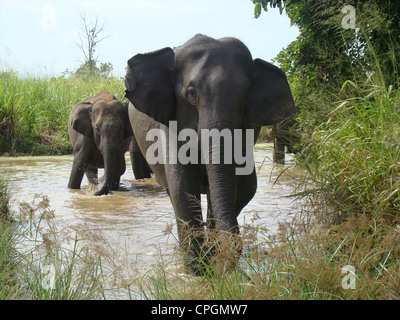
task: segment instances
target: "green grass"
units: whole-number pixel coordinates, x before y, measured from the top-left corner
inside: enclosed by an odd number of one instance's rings
[[[113,78],[100,78],[85,80],[74,75],[69,78],[59,77],[21,77],[12,71],[1,71],[0,76],[0,154],[63,154],[71,152],[67,134],[67,125],[69,113],[73,106],[81,100],[89,96],[98,94],[103,90],[108,90],[118,98],[123,99],[124,90],[122,80]]]
[[[337,102],[334,109],[328,114],[325,122],[318,126],[310,136],[308,143],[309,148],[306,160],[303,164],[310,174],[313,183],[316,187],[314,194],[320,193],[321,198],[329,199],[331,205],[338,211],[344,213],[364,213],[372,215],[399,215],[400,211],[399,193],[400,179],[400,91],[391,86],[385,87],[376,84],[372,75],[361,88],[349,82],[344,85],[343,90],[351,85],[360,90],[360,96],[347,98]]]
[[[71,153],[71,147],[68,140],[67,125],[69,113],[73,106],[81,100],[89,96],[98,94],[103,90],[107,90],[121,100],[125,102],[123,83],[122,79],[98,77],[98,78],[91,77],[87,79],[79,76],[63,77],[21,77],[12,71],[1,71],[0,76],[0,131],[0,155],[9,154],[14,155],[19,154],[42,155],[58,155]],[[270,139],[268,128],[262,128],[260,140],[264,141]]]

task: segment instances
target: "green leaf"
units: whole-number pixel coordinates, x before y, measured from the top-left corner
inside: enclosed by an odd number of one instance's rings
[[[260,3],[257,3],[254,8],[254,17],[257,18],[260,16],[261,12],[261,7]]]
[[[282,3],[279,3],[279,10],[281,16],[283,12],[283,7]]]

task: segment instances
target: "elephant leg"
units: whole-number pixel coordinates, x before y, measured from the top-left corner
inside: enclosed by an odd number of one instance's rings
[[[273,160],[274,163],[284,164],[285,160],[285,142],[275,124],[272,129],[273,133],[274,141]]]
[[[132,166],[132,169],[136,180],[148,178],[152,177],[151,176],[152,171],[149,166],[147,162],[140,151],[138,152],[131,152],[130,154]]]
[[[119,190],[120,180],[120,176],[117,176],[113,181],[113,182],[110,187],[110,190],[117,191]]]
[[[199,173],[193,164],[184,166],[176,165],[168,165],[167,174],[170,178],[167,180],[172,182],[168,187],[168,193],[175,212],[180,246],[185,255],[185,263],[188,269],[192,272],[197,273],[201,272],[204,267],[204,250],[203,246],[204,238],[204,233],[202,213],[200,198]]]
[[[236,218],[240,214],[241,210],[247,205],[254,196],[256,192],[257,186],[257,177],[255,167],[253,164],[253,169],[250,174],[246,174],[236,175],[236,179],[235,202],[235,210]],[[254,130],[254,140],[252,141],[257,141],[261,130],[261,126],[255,126],[255,127],[250,128]],[[247,150],[245,144],[242,147],[242,154],[246,154]],[[254,161],[253,157],[251,161]],[[246,159],[249,161],[251,159]]]
[[[134,136],[129,149],[130,154],[132,169],[136,180],[148,178],[152,177],[151,176],[152,171],[149,166],[139,147],[135,138]]]
[[[126,163],[124,153],[121,158],[120,172],[120,176],[121,176],[125,173],[126,169]]]
[[[195,244],[195,251],[198,251],[198,247],[202,244],[202,235],[198,232],[203,231],[203,223],[201,206],[200,201],[200,192],[193,192],[182,190],[175,192],[172,188],[169,191],[171,201],[175,210],[178,229],[178,234],[181,245],[184,251],[190,252],[194,251],[191,245]]]
[[[75,155],[69,180],[68,187],[68,188],[73,189],[80,189],[81,183],[85,172],[87,167],[87,162],[86,158],[82,153],[78,154]]]
[[[96,168],[87,168],[85,174],[86,172],[86,176],[90,184],[97,185],[99,183],[98,178],[98,169]]]

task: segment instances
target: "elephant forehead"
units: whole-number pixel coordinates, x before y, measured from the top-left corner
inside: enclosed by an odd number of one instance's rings
[[[240,59],[244,59],[248,61],[252,61],[251,54],[246,46],[239,40],[235,38],[229,38],[215,39],[202,35],[197,35],[191,39],[181,46],[175,49],[177,59],[184,59],[197,60],[201,58],[206,55],[211,57],[218,58],[225,58],[224,61],[230,60],[228,58],[236,57]]]
[[[176,57],[177,65],[185,68],[189,67],[192,68],[204,68],[209,66],[218,64],[221,65],[227,62],[227,58],[232,54],[222,48],[205,48],[196,46],[180,52]]]
[[[211,81],[220,79],[225,82],[228,78],[232,80],[237,79],[251,78],[251,73],[252,61],[247,55],[243,54],[239,51],[231,50],[227,46],[223,46],[208,48],[204,48],[196,46],[195,48],[190,48],[187,52],[183,52],[176,57],[177,61],[178,73],[183,76],[185,84],[187,85],[191,82],[198,83],[204,81]]]
[[[99,100],[93,107],[93,112],[98,112],[105,115],[108,114],[117,114],[123,111],[124,109],[124,105],[120,102],[116,100],[112,101]]]

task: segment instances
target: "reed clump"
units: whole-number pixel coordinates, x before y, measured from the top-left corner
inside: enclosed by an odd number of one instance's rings
[[[7,218],[0,216],[0,299],[23,300],[72,300],[103,299],[108,293],[110,279],[114,277],[113,271],[102,264],[109,259],[106,250],[92,245],[90,240],[94,236],[84,232],[85,228],[76,230],[74,234],[69,230],[63,230],[57,224],[53,210],[51,210],[49,200],[46,196],[37,195],[33,201],[20,204],[18,212],[11,212],[9,208],[10,197],[7,189],[7,183],[1,180],[0,187],[0,203],[5,203],[7,210]]]

